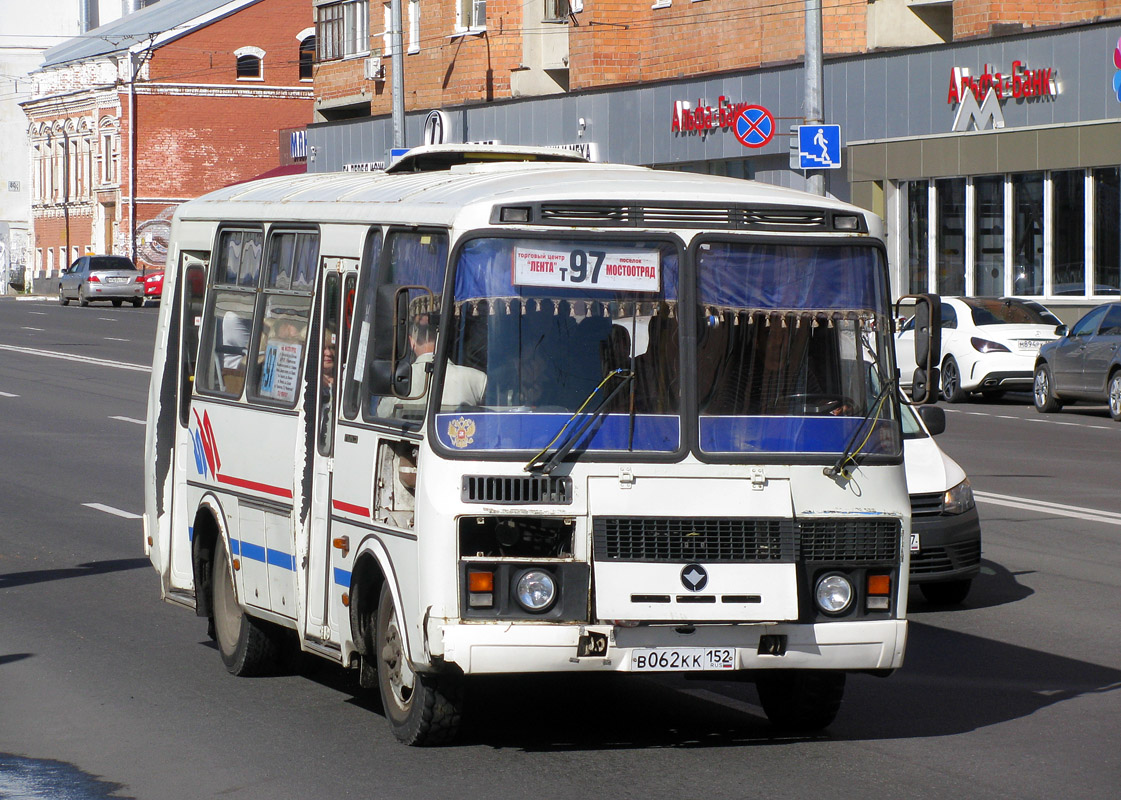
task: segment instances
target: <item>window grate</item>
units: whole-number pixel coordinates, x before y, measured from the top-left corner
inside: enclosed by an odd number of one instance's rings
[[[536,476],[501,476],[465,475],[462,482],[461,498],[464,503],[491,503],[511,505],[548,504],[572,504],[572,482],[570,477]]]

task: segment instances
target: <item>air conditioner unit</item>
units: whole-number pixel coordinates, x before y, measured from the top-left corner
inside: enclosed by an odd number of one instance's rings
[[[377,56],[369,57],[364,60],[364,77],[368,80],[385,80],[385,72],[381,57]]]

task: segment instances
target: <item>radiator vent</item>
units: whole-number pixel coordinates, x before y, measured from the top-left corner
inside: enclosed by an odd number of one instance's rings
[[[468,503],[486,503],[510,505],[549,504],[572,504],[572,482],[570,477],[538,476],[500,476],[468,475],[463,477],[461,497],[462,501]]]

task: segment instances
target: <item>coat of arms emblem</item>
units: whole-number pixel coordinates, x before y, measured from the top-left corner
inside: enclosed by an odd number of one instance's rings
[[[473,437],[475,433],[476,427],[474,420],[462,417],[453,420],[449,423],[448,434],[450,436],[455,447],[460,448],[465,448],[474,442]]]

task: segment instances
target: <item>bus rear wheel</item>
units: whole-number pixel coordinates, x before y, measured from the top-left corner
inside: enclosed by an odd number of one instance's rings
[[[246,614],[238,604],[227,550],[224,541],[219,537],[212,572],[212,595],[211,612],[213,616],[213,627],[221,658],[230,673],[239,676],[251,676],[265,674],[274,668],[279,654],[278,636],[263,622],[258,621]]]
[[[843,696],[846,676],[844,672],[808,670],[768,670],[760,673],[756,679],[756,685],[762,706],[770,722],[778,729],[785,732],[807,733],[819,731],[833,722],[839,710]]]
[[[388,584],[383,584],[377,610],[375,649],[379,690],[387,719],[396,738],[407,745],[427,746],[445,744],[453,740],[458,731],[462,713],[462,680],[456,676],[434,676],[413,671],[407,656],[404,637],[401,631]]]

